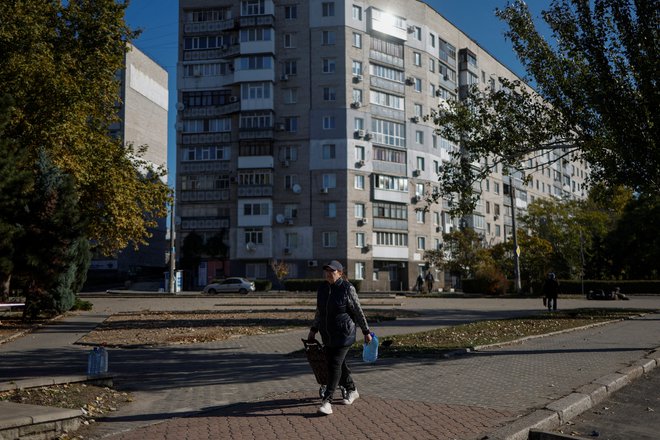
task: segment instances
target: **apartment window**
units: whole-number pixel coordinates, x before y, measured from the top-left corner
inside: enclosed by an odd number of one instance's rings
[[[334,31],[322,31],[322,45],[334,45],[336,40],[336,35]]]
[[[413,36],[417,41],[421,41],[422,37],[422,31],[421,27],[415,26],[414,27]]]
[[[366,265],[364,262],[356,262],[355,265],[355,278],[360,280],[365,279],[365,275]]]
[[[333,116],[324,116],[322,122],[323,128],[324,130],[328,130],[335,129],[336,123],[335,117]]]
[[[293,60],[287,60],[289,61],[284,61],[284,74],[289,75],[296,75],[297,73],[297,61]]]
[[[438,140],[437,135],[433,134],[432,135],[432,147],[435,149],[437,149],[438,145]],[[436,171],[437,173],[437,169],[436,167]]]
[[[422,224],[426,223],[425,222],[425,212],[423,211],[415,211],[416,215],[416,219],[417,223]]]
[[[422,91],[422,80],[418,78],[414,78],[414,90],[421,93]]]
[[[376,188],[383,190],[402,192],[408,192],[408,179],[404,177],[391,176],[385,175],[376,175],[374,179],[374,184]]]
[[[288,133],[289,132],[293,133],[298,131],[298,123],[299,119],[296,115],[291,117],[285,117],[284,119],[285,129]]]
[[[263,244],[263,232],[262,228],[246,228],[244,231],[244,243],[248,243]]]
[[[356,218],[360,219],[366,217],[365,211],[366,213],[365,205],[362,203],[356,203],[354,207],[354,211],[355,217]]]
[[[284,207],[284,214],[286,218],[289,218],[294,219],[298,217],[298,205],[296,204],[286,204]]]
[[[422,171],[425,170],[425,158],[420,156],[417,156],[416,160],[417,164],[417,169]]]
[[[415,186],[415,195],[418,197],[423,197],[425,192],[425,185],[422,183],[417,183]]]
[[[336,89],[333,87],[324,87],[323,90],[323,100],[326,101],[335,101],[336,99]]]
[[[417,249],[420,250],[424,250],[426,247],[426,242],[425,237],[417,237]]]
[[[431,97],[435,97],[436,91],[436,86],[434,84],[430,83],[429,84],[429,94]]]
[[[428,63],[430,73],[431,72],[435,72],[435,60],[433,58],[429,58]]]
[[[240,41],[243,42],[266,41],[271,41],[272,37],[272,33],[271,29],[265,28],[248,28],[240,30]]]
[[[364,128],[364,120],[365,119],[356,117],[355,119],[354,117],[354,129],[357,130],[363,130]]]
[[[336,69],[336,60],[333,58],[326,58],[322,60],[322,72],[325,73],[335,73]]]
[[[489,201],[486,201],[485,205],[486,209],[486,214],[490,214],[491,210],[490,206],[491,206]]]
[[[498,204],[494,204],[494,214],[495,216],[499,216],[500,214],[500,205]]]
[[[285,17],[285,19],[290,19],[288,20],[297,19],[297,5],[290,5],[284,7]]]
[[[376,244],[379,245],[385,246],[408,247],[408,238],[407,234],[403,233],[378,232],[374,235],[376,235]]]
[[[364,247],[366,242],[365,239],[365,234],[361,232],[355,234],[355,245],[360,248]]]
[[[336,218],[337,214],[337,204],[334,202],[326,202],[324,205],[324,214],[326,218]]]
[[[293,104],[297,103],[298,89],[296,88],[289,88],[285,89],[282,89],[284,101],[285,104]]]
[[[334,174],[323,174],[322,177],[322,186],[325,188],[336,188],[336,175]]]
[[[434,34],[430,33],[429,36],[430,45],[434,48],[436,47],[436,38]]]
[[[440,212],[436,211],[434,211],[433,214],[433,222],[434,226],[439,226],[440,224]]]
[[[417,52],[413,52],[413,62],[415,66],[421,66],[421,53]]]
[[[294,48],[296,47],[295,40],[295,34],[291,33],[285,33],[283,37],[284,39],[284,47],[287,48]]]
[[[355,158],[357,161],[364,160],[365,158],[365,148],[362,146],[355,146]]]
[[[415,139],[417,144],[422,144],[424,143],[423,136],[424,133],[421,131],[417,130],[415,133]]]
[[[496,194],[500,194],[500,186],[498,182],[493,182],[493,192]]]
[[[246,203],[243,207],[243,216],[258,216],[269,215],[269,203]]]
[[[406,163],[406,153],[399,150],[392,149],[388,148],[379,147],[375,146],[374,148],[373,155],[374,159],[380,161],[404,164]]]
[[[281,160],[285,160],[296,161],[298,158],[298,147],[296,146],[292,146],[288,145],[290,146],[284,146],[280,148],[280,156]]]
[[[356,175],[354,181],[354,187],[357,189],[365,189],[365,176],[363,175]]]
[[[370,74],[379,77],[401,83],[405,83],[405,75],[403,71],[398,70],[391,68],[374,64],[370,64]]]
[[[331,17],[335,15],[335,3],[333,2],[323,2],[322,5],[322,16],[325,17]]]
[[[374,137],[376,142],[397,147],[405,147],[405,124],[397,123],[391,121],[387,121],[374,118],[372,120],[372,127],[371,131]]]
[[[485,188],[487,192],[490,192],[490,181],[491,180],[487,179],[485,181]]]
[[[501,235],[501,226],[498,224],[496,224],[495,227],[495,235],[498,237],[502,236]]]
[[[352,61],[352,74],[355,75],[362,75],[362,62],[353,60],[355,61]]]
[[[414,104],[414,116],[415,116],[422,118],[423,108],[421,104]]]
[[[362,46],[362,35],[359,33],[355,33],[354,31],[353,36],[353,46],[357,48],[361,48]]]
[[[244,16],[257,15],[261,15],[265,14],[265,0],[243,0],[241,3],[241,15]]]
[[[362,90],[360,89],[353,89],[352,93],[353,101],[354,102],[358,103],[362,103]]]
[[[337,246],[337,233],[336,231],[332,231],[330,232],[323,232],[322,235],[322,244],[324,248],[336,248]]]
[[[358,21],[362,21],[362,7],[355,5],[353,5],[352,8],[352,17],[353,19]]]
[[[322,157],[324,160],[335,159],[336,157],[336,148],[334,144],[326,144],[322,145]]]
[[[290,190],[288,189],[292,189],[294,185],[298,184],[299,180],[297,175],[286,175],[284,180],[285,182],[285,189]]]
[[[261,83],[245,83],[241,84],[241,97],[246,100],[251,99],[259,99],[270,98],[271,94],[271,89],[272,83],[268,82]]]
[[[399,96],[379,91],[371,90],[370,93],[370,103],[392,108],[399,110],[404,110],[404,98]]]
[[[298,246],[298,234],[296,233],[285,233],[285,246],[290,249],[296,249]]]

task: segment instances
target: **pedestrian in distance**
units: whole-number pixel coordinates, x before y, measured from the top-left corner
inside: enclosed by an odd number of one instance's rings
[[[544,303],[547,307],[549,311],[557,311],[557,303],[559,291],[559,284],[554,273],[549,273],[543,287]]]
[[[427,273],[425,278],[427,286],[428,293],[432,293],[433,290],[434,278],[430,270]]]
[[[424,283],[424,279],[422,276],[422,274],[419,274],[417,278],[416,283],[415,289],[420,295],[422,292]]]
[[[345,277],[343,267],[340,262],[334,260],[323,266],[325,280],[319,287],[317,293],[317,302],[314,320],[308,335],[308,340],[314,340],[316,333],[320,332],[325,351],[328,373],[328,382],[317,413],[324,415],[329,415],[333,412],[331,403],[336,389],[340,385],[347,391],[341,403],[345,405],[351,405],[359,395],[345,358],[351,346],[356,340],[356,325],[360,328],[364,336],[364,342],[368,345],[372,338],[365,316],[360,304],[355,288]]]

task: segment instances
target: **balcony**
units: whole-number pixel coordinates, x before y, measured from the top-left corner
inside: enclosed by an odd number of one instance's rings
[[[241,109],[240,101],[236,100],[238,101],[228,103],[224,105],[218,106],[198,107],[186,108],[183,112],[182,116],[186,119],[191,118],[222,116],[223,115],[239,112]]]
[[[233,19],[226,19],[228,20],[212,21],[196,22],[184,23],[184,34],[194,34],[198,33],[202,34],[206,34],[214,32],[226,31],[232,29],[236,26],[236,21]]]
[[[211,133],[189,134],[182,134],[181,141],[181,145],[188,145],[202,143],[227,143],[231,142],[231,133],[227,132],[220,133]]]
[[[224,217],[201,217],[197,218],[193,217],[183,217],[181,220],[181,228],[184,230],[217,230],[226,229],[230,227],[230,222],[228,218]]]
[[[203,50],[188,50],[184,51],[183,57],[184,61],[209,60],[219,59],[230,58],[240,55],[240,47],[239,43],[234,45],[228,46],[223,48]]]
[[[272,15],[255,15],[253,16],[244,16],[239,18],[239,25],[241,28],[246,27],[257,27],[255,26],[264,27],[273,27],[275,20]]]
[[[262,139],[272,139],[274,135],[274,131],[273,128],[264,128],[256,129],[253,128],[249,129],[240,129],[239,134],[239,140]]]
[[[263,185],[259,186],[251,185],[238,186],[238,197],[273,197],[273,185]]]
[[[404,62],[403,58],[401,58],[390,55],[374,50],[370,50],[369,55],[370,59],[386,64],[388,64],[400,68],[404,68]]]
[[[211,161],[189,162],[184,162],[178,165],[180,174],[184,174],[208,173],[223,172],[228,172],[231,168],[231,163],[227,160],[222,161]]]
[[[224,190],[192,191],[181,191],[179,197],[179,201],[184,202],[195,202],[218,201],[225,201],[230,200],[230,195],[228,189],[222,189]]]

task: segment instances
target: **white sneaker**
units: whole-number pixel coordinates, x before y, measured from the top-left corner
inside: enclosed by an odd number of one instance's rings
[[[346,397],[341,402],[345,405],[351,405],[358,397],[359,399],[359,394],[356,389],[351,391],[348,391]]]
[[[325,400],[327,401],[323,401],[321,406],[319,407],[318,412],[319,414],[328,415],[332,414],[333,412],[331,404],[329,400]]]

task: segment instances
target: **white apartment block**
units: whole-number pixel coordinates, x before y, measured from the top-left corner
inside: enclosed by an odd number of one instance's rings
[[[423,1],[180,0],[177,126],[177,212],[180,217],[177,249],[185,236],[193,231],[207,239],[221,233],[230,249],[227,260],[205,259],[199,269],[198,285],[215,277],[227,275],[274,279],[269,263],[274,259],[288,262],[291,278],[320,278],[322,263],[336,258],[342,262],[351,278],[361,279],[364,290],[408,290],[424,266],[424,250],[440,248],[443,233],[460,224],[446,213],[446,206],[435,205],[426,213],[416,211],[425,193],[437,186],[437,169],[457,147],[434,133],[434,126],[421,118],[446,100],[460,98],[470,84],[499,87],[499,76],[513,79],[517,76]],[[566,161],[549,167],[537,159],[538,170],[527,185],[516,179],[516,208],[523,209],[537,197],[583,197],[586,167]],[[473,215],[462,220],[492,244],[506,239],[511,227],[511,205],[508,194],[509,180],[499,170],[482,184],[482,199]],[[436,272],[436,279],[444,280],[444,274]]]

